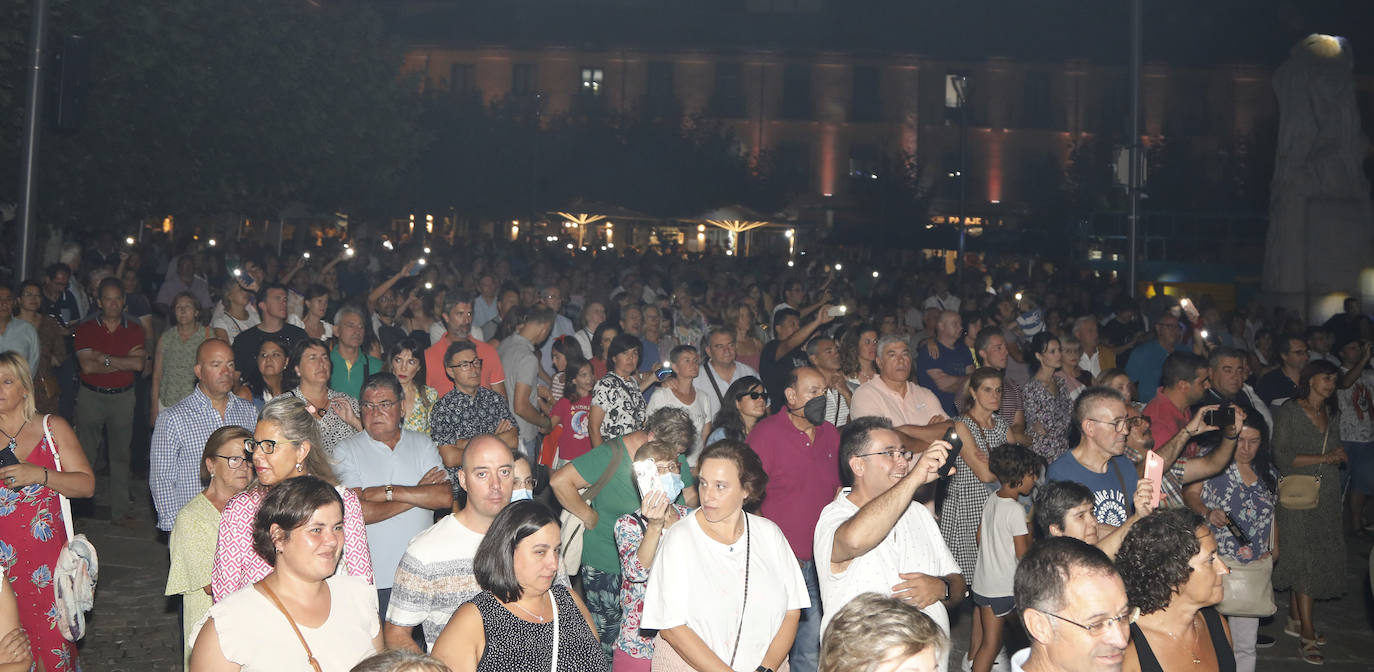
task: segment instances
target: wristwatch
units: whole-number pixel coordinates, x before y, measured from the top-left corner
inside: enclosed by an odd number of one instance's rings
[[[775,672],[774,670],[763,665],[759,665],[754,672]]]
[[[394,485],[388,484],[384,486],[385,496],[385,500],[388,502],[392,502],[394,493],[393,486]]]
[[[952,587],[950,582],[947,578],[943,577],[937,577],[944,585],[945,593],[942,599],[946,601],[950,599]]]
[[[103,365],[106,369],[111,367],[111,358],[108,354],[103,357]]]

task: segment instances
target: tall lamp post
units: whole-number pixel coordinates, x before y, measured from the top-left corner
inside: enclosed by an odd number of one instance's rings
[[[1128,293],[1134,298],[1137,294],[1138,275],[1137,252],[1138,248],[1139,206],[1142,176],[1140,129],[1142,50],[1142,10],[1143,0],[1131,0],[1130,79],[1131,88],[1130,135],[1128,176],[1129,202],[1128,231]]]
[[[28,278],[32,270],[31,262],[33,214],[36,197],[36,188],[40,114],[42,93],[42,69],[46,38],[47,0],[33,0],[27,76],[25,115],[25,133],[22,154],[22,161],[20,205],[18,216],[19,239],[18,270],[20,278]]]
[[[959,186],[959,228],[957,262],[957,274],[958,282],[962,286],[964,275],[967,222],[966,212],[967,200],[966,175],[967,133],[968,126],[967,97],[968,78],[962,75],[954,75],[950,78],[957,97],[957,105],[959,109],[960,121],[958,182]]]

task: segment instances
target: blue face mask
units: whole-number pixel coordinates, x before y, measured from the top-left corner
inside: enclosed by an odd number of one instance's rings
[[[670,502],[675,501],[684,488],[684,483],[680,474],[670,472],[660,475],[661,482]]]
[[[512,492],[511,502],[515,502],[523,500],[532,500],[532,491],[528,489],[514,489]]]

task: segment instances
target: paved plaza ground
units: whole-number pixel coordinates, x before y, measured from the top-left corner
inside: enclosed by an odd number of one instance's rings
[[[86,533],[100,552],[101,574],[88,634],[81,646],[81,660],[85,672],[168,672],[182,669],[180,634],[175,608],[163,594],[168,563],[165,535],[160,538],[154,527],[145,483],[134,481],[141,500],[135,508],[147,522],[143,529],[130,531],[101,520],[78,520],[78,531]],[[1374,600],[1370,599],[1368,572],[1370,543],[1353,539],[1349,544],[1349,585],[1358,587],[1339,600],[1317,603],[1318,629],[1326,634],[1331,643],[1324,650],[1328,664],[1319,669],[1300,661],[1296,639],[1283,635],[1281,619],[1261,626],[1261,631],[1279,639],[1274,647],[1261,650],[1258,668],[1261,672],[1293,672],[1318,669],[1337,671],[1374,670]],[[968,609],[960,609],[954,627],[954,671],[968,644]],[[1287,594],[1276,594],[1278,603],[1286,608]],[[103,495],[104,478],[97,479]]]

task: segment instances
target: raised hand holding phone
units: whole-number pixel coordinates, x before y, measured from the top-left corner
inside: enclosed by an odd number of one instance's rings
[[[1151,509],[1157,508],[1160,502],[1162,494],[1162,489],[1161,487],[1164,464],[1163,459],[1153,450],[1146,451],[1146,467],[1143,475],[1145,479],[1150,481],[1153,487],[1151,497]]]

